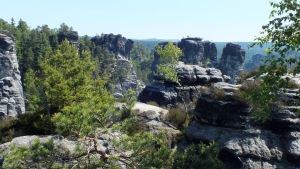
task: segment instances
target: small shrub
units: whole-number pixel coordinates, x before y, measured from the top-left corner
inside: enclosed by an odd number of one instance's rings
[[[173,164],[172,169],[183,169],[181,168],[188,169],[194,169],[198,168],[205,169],[220,169],[224,168],[224,164],[222,162],[218,157],[219,153],[219,148],[217,144],[213,142],[207,145],[206,145],[202,143],[198,144],[193,144],[184,150],[184,152],[176,152],[173,162]]]
[[[240,84],[247,80],[249,78],[257,76],[259,72],[257,69],[253,70],[248,72],[244,71],[240,73],[237,79],[238,79],[237,83]]]
[[[122,98],[118,98],[115,100],[116,102],[125,103],[127,102],[127,98],[123,97]]]
[[[180,108],[172,108],[168,110],[170,111],[169,112],[167,117],[168,119],[172,124],[174,126],[178,128],[180,125],[184,124],[187,118],[184,109]]]
[[[147,104],[159,107],[159,104],[154,101],[150,101],[145,104]]]
[[[220,100],[224,98],[226,96],[226,92],[222,89],[216,89],[212,90],[211,94],[212,98],[216,100]]]
[[[15,134],[15,130],[14,128],[16,124],[16,119],[12,117],[4,117],[0,122],[0,144],[3,143],[11,141]]]

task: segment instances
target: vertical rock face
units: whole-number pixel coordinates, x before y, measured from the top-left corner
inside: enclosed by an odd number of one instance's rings
[[[1,98],[0,105],[0,120],[5,116],[17,117],[20,113],[21,114],[25,112],[25,106],[23,96],[23,91],[21,81],[20,73],[18,69],[18,62],[16,54],[16,49],[14,39],[8,32],[0,33],[0,100]]]
[[[209,59],[210,63],[211,61],[212,66],[216,66],[217,62],[218,62],[217,59],[217,49],[215,43],[213,43],[209,41],[205,41],[203,42],[204,48],[204,57],[205,59]]]
[[[245,60],[245,50],[241,49],[241,47],[239,44],[227,43],[225,47],[223,48],[223,52],[219,63],[219,67],[223,74],[231,77],[231,79],[230,83],[234,84],[236,83],[236,79],[238,75],[243,69],[243,64]]]
[[[138,87],[137,76],[132,64],[131,64],[129,55],[130,55],[131,50],[133,47],[133,41],[129,39],[127,39],[121,35],[106,34],[101,36],[96,36],[90,40],[96,45],[104,47],[109,51],[115,54],[116,64],[120,66],[126,71],[121,73],[126,73],[125,77],[120,78],[120,83],[115,85],[115,91],[114,96],[120,98],[118,97],[123,97],[123,94],[127,92],[130,88],[138,92]]]
[[[204,61],[204,46],[202,40],[202,38],[184,38],[186,39],[182,39],[178,44],[178,47],[183,51],[184,55],[181,60],[182,61],[186,64],[198,65],[199,63]]]

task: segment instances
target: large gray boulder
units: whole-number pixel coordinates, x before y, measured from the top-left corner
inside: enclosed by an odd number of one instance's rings
[[[13,37],[7,32],[2,32],[6,34],[0,34],[0,100],[1,98],[0,105],[0,119],[6,116],[16,117],[21,114],[25,112],[25,106],[23,96],[23,91],[19,69],[18,60],[17,61],[15,41]]]
[[[230,83],[235,84],[237,79],[237,77],[239,74],[243,69],[243,64],[245,60],[245,50],[241,49],[241,47],[239,44],[227,43],[225,47],[223,48],[223,52],[219,62],[219,67],[223,74],[231,77]]]

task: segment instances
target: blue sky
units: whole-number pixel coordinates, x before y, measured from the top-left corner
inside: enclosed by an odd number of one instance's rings
[[[161,39],[180,39],[184,37],[201,37],[206,40],[210,40],[216,42],[228,42],[253,41],[255,36],[258,36],[262,25],[268,22],[271,9],[268,0],[47,0],[0,0],[1,8],[0,18],[10,22],[12,16],[16,22],[20,19],[24,20],[32,28],[46,24],[53,28],[58,28],[62,22],[72,27],[81,35],[86,35],[95,36],[96,34],[107,33],[122,34],[125,38],[140,39],[156,38]]]

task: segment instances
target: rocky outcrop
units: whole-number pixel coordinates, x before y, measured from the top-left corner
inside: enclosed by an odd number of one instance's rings
[[[266,123],[258,122],[251,118],[250,113],[250,107],[240,98],[235,95],[235,91],[239,91],[240,85],[231,85],[227,83],[220,82],[214,84],[211,88],[201,93],[201,97],[199,98],[194,112],[196,119],[188,125],[185,131],[187,140],[183,141],[178,147],[184,148],[188,142],[206,142],[215,141],[220,147],[220,157],[228,168],[242,169],[246,168],[253,169],[260,168],[273,169],[277,168],[282,169],[300,168],[300,121],[299,116],[295,115],[300,107],[293,104],[291,105],[287,104],[288,101],[298,104],[300,101],[298,90],[290,90],[285,94],[281,96],[284,101],[282,106],[277,109],[273,109],[269,118]]]
[[[201,66],[205,65],[209,67],[215,66],[217,62],[217,49],[215,44],[211,42],[207,41],[202,41],[202,38],[182,38],[180,42],[176,43],[172,43],[177,46],[182,50],[184,54],[181,58],[180,60],[184,63],[186,64],[197,65]],[[155,52],[154,54],[154,59],[152,63],[151,70],[155,72],[156,70],[156,66],[158,63],[159,57]],[[167,42],[163,42],[158,44],[159,46],[163,46],[167,44]],[[206,64],[210,61],[211,65]]]
[[[79,36],[77,31],[68,31],[66,32],[60,32],[58,35],[58,39],[59,43],[60,43],[66,39],[68,40],[70,44],[75,45],[78,49],[80,45],[79,40]]]
[[[241,47],[239,44],[227,43],[225,47],[223,48],[223,52],[219,62],[219,67],[223,74],[231,77],[231,79],[230,83],[235,84],[236,82],[237,77],[239,74],[243,69],[243,64],[245,60],[245,50],[241,49]]]
[[[181,62],[180,61],[176,68],[181,86],[175,84],[169,83],[165,83],[163,84],[159,82],[154,82],[146,86],[140,94],[139,96],[139,100],[144,103],[151,102],[155,102],[160,105],[175,105],[179,102],[182,102],[182,98],[187,103],[199,98],[198,97],[203,84],[204,86],[212,83],[227,81],[231,79],[227,76],[223,76],[220,70],[213,68],[204,68],[197,65],[186,65]]]
[[[109,34],[105,34],[101,36],[96,36],[91,39],[91,41],[95,43],[95,45],[103,46],[107,48],[109,51],[114,53],[117,59],[121,58],[122,59],[130,59],[129,57],[130,52],[133,47],[134,42],[131,40],[126,38],[119,34],[117,35]]]
[[[130,52],[133,47],[133,41],[124,37],[122,37],[122,35],[105,34],[101,36],[96,36],[91,39],[91,41],[95,43],[95,45],[101,46],[106,48],[110,52],[114,53],[116,61],[115,70],[116,71],[120,71],[115,74],[119,75],[118,80],[119,81],[115,86],[115,91],[114,96],[118,98],[121,98],[130,88],[136,91],[136,93],[139,93],[137,77],[136,73],[131,62],[130,61]]]
[[[23,91],[21,81],[20,73],[18,67],[18,62],[16,54],[16,50],[15,41],[13,37],[7,32],[2,32],[6,34],[0,34],[0,100],[1,98],[0,105],[0,119],[6,116],[16,117],[20,114],[25,113],[25,108],[23,96]]]
[[[184,55],[183,57],[182,55],[181,61],[182,61],[186,64],[198,65],[202,63],[204,60],[204,46],[202,40],[202,38],[184,38],[186,39],[182,39],[179,43],[178,41],[178,47],[183,51]]]
[[[218,67],[217,64],[218,64],[217,61],[218,63],[217,58],[217,49],[215,43],[213,43],[209,41],[205,41],[203,42],[204,48],[204,57],[206,60],[207,63],[208,61],[212,64],[211,67]]]

